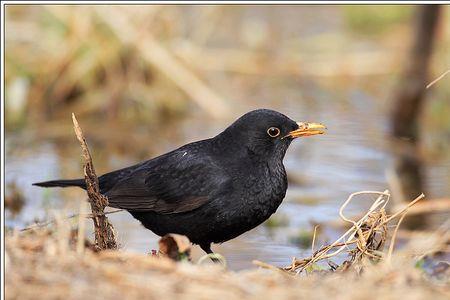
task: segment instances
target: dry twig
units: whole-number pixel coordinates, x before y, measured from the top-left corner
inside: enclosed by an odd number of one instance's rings
[[[72,120],[74,125],[74,129],[81,146],[84,159],[84,171],[86,186],[86,190],[88,195],[93,217],[95,237],[95,245],[99,250],[112,249],[117,249],[117,244],[114,229],[104,212],[105,207],[108,205],[108,198],[100,193],[98,180],[87,144],[81,129],[74,114],[72,114]]]
[[[125,211],[122,209],[116,209],[110,211],[104,212],[101,214],[93,215],[95,214],[84,214],[80,213],[76,214],[72,214],[64,218],[66,220],[78,217],[91,218],[93,218],[99,216],[107,215],[115,213]],[[56,223],[55,219],[40,223],[36,223],[24,228],[20,229],[21,233],[23,231],[27,231],[40,228]]]
[[[431,82],[426,86],[426,89],[428,89],[432,86],[439,81],[448,74],[450,73],[450,69],[446,71],[437,78]]]

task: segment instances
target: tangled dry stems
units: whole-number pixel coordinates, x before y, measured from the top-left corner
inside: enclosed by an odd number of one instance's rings
[[[386,214],[386,207],[389,202],[391,195],[387,189],[383,192],[373,191],[362,191],[351,194],[339,209],[339,215],[342,220],[351,224],[351,227],[341,236],[331,244],[323,246],[318,250],[314,252],[314,246],[316,238],[316,227],[314,231],[311,256],[301,259],[294,258],[290,265],[281,269],[292,273],[298,274],[306,270],[318,262],[323,260],[327,260],[340,254],[346,251],[348,258],[340,266],[329,260],[329,264],[333,270],[345,270],[352,266],[361,267],[356,264],[366,258],[377,261],[384,259],[388,261],[391,259],[399,226],[410,208],[425,197],[421,194],[401,210],[391,215]],[[349,204],[357,197],[361,195],[379,195],[373,203],[364,216],[357,220],[353,220],[345,216],[344,211]],[[400,218],[396,226],[390,242],[389,252],[386,255],[382,250],[388,235],[388,223],[399,217]],[[277,267],[256,261],[254,263],[263,267],[272,269]]]

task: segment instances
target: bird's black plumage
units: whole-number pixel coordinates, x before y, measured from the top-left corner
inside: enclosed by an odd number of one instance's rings
[[[108,197],[110,207],[126,209],[147,228],[161,236],[168,233],[176,233],[185,235],[194,243],[198,244],[207,252],[211,252],[209,244],[225,242],[257,226],[270,217],[277,209],[285,196],[288,184],[283,159],[294,136],[290,134],[299,129],[299,124],[282,114],[271,110],[262,109],[247,113],[218,135],[212,138],[188,144],[168,153],[136,165],[105,174],[99,177],[100,192]],[[77,186],[85,188],[84,180],[57,180],[34,184],[42,187],[67,186]]]

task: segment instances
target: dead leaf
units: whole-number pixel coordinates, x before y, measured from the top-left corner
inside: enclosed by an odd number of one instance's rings
[[[185,259],[185,258],[190,259],[191,244],[189,240],[186,236],[177,234],[168,234],[164,236],[159,240],[159,251],[162,256],[166,256],[172,259],[177,261]]]

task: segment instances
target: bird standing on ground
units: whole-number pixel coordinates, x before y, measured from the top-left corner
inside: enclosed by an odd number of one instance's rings
[[[170,233],[186,235],[192,243],[198,244],[206,253],[212,253],[211,243],[221,243],[234,238],[264,222],[276,211],[285,196],[288,184],[283,159],[287,150],[293,139],[304,136],[309,136],[324,133],[325,127],[317,123],[297,123],[281,113],[272,110],[260,109],[243,115],[221,133],[212,138],[188,144],[155,158],[132,166],[105,174],[99,177],[100,192],[108,197],[110,207],[125,209],[148,229],[161,236]],[[73,180],[57,180],[37,183],[33,185],[44,187],[65,187],[76,186],[86,189],[84,178]]]

